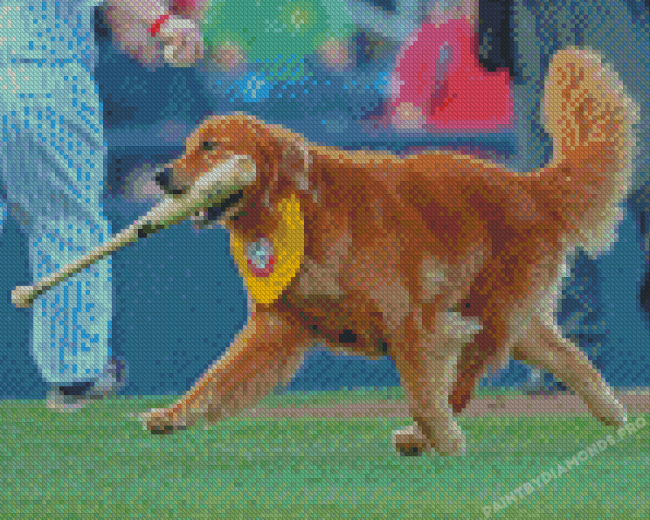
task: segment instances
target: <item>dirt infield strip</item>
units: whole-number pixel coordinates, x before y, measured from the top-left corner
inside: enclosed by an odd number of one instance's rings
[[[563,416],[588,415],[588,409],[578,396],[565,394],[558,395],[505,397],[503,396],[475,398],[459,416],[464,417],[492,416],[496,417],[513,416],[542,416],[546,415]],[[371,418],[375,417],[406,418],[411,416],[405,402],[384,402],[355,404],[347,406],[318,407],[306,406],[250,409],[241,413],[239,417],[266,418],[300,418],[304,417],[323,418]],[[626,406],[629,416],[641,413],[650,413],[650,395],[618,395],[619,401]]]

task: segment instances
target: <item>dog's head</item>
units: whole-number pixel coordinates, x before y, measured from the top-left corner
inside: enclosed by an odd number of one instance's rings
[[[288,190],[295,191],[305,191],[309,189],[309,175],[310,157],[309,150],[303,138],[279,126],[268,125],[254,117],[242,114],[212,117],[205,120],[187,140],[185,154],[157,173],[156,181],[168,194],[183,195],[202,178],[217,178],[222,196],[210,211],[212,218],[216,218],[227,209],[236,205],[246,196],[265,193],[265,197],[280,195]]]

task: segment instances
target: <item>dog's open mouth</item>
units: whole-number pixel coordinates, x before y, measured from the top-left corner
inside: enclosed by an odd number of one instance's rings
[[[241,202],[244,197],[244,190],[239,190],[239,191],[231,195],[219,204],[210,207],[197,213],[197,214],[190,218],[195,229],[203,229],[215,227],[219,220],[230,215],[234,215],[238,210]]]

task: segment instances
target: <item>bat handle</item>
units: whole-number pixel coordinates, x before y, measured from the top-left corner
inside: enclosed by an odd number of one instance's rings
[[[34,285],[16,287],[12,292],[12,302],[16,308],[30,308],[35,299],[71,276],[92,265],[121,248],[163,228],[178,223],[201,207],[209,202],[209,194],[202,197],[195,194],[187,199],[179,199],[169,198],[155,207],[146,215],[130,226],[119,233],[109,242],[102,245],[83,257],[65,266],[59,271],[51,275]]]
[[[89,254],[78,260],[69,264],[59,271],[45,278],[34,285],[18,286],[12,291],[11,296],[13,305],[18,308],[30,308],[35,299],[68,278],[84,269],[89,267],[98,261],[111,254],[128,243],[138,240],[138,229],[128,228],[118,235],[118,239],[107,243],[103,246],[96,249]]]
[[[42,292],[36,292],[34,286],[29,285],[27,286],[18,286],[12,291],[11,295],[11,299],[14,306],[18,308],[29,308],[32,304],[36,296]]]
[[[16,287],[12,292],[12,303],[18,308],[29,308],[33,303],[34,299],[43,294],[63,281],[123,247],[159,230],[178,223],[203,208],[220,202],[226,197],[232,194],[235,188],[224,190],[221,185],[223,172],[218,170],[197,181],[188,194],[180,198],[169,197],[155,207],[143,217],[130,226],[119,233],[109,242],[100,246],[87,255],[65,267],[34,285]],[[254,178],[255,170],[249,166],[236,174],[242,175],[242,181],[249,182],[245,176]],[[247,164],[245,159],[242,164]]]

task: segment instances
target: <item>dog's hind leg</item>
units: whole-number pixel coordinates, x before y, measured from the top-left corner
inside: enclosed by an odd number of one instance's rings
[[[414,425],[404,430],[395,432],[394,441],[396,447],[403,455],[413,455],[428,451],[433,448],[441,454],[451,454],[462,453],[465,449],[465,439],[453,416],[449,403],[449,393],[454,382],[457,359],[464,342],[468,341],[478,328],[476,323],[462,318],[457,313],[443,312],[435,317],[434,332],[423,331],[421,310],[416,310],[405,320],[400,344],[395,346],[395,350],[392,354],[396,362],[408,398],[410,411],[414,420]]]
[[[455,414],[459,414],[469,403],[473,396],[479,381],[485,374],[490,363],[499,364],[495,361],[507,355],[507,343],[505,322],[499,313],[493,311],[493,314],[483,313],[487,315],[481,321],[482,329],[473,337],[472,341],[463,347],[456,369],[456,378],[452,390],[449,401]],[[496,309],[495,305],[492,309]]]
[[[571,387],[585,402],[594,416],[609,425],[620,425],[626,422],[626,413],[624,408],[618,401],[607,384],[585,355],[568,340],[562,336],[557,327],[549,321],[546,321],[534,314],[526,337],[513,343],[511,352],[515,359],[536,365],[549,371]]]

